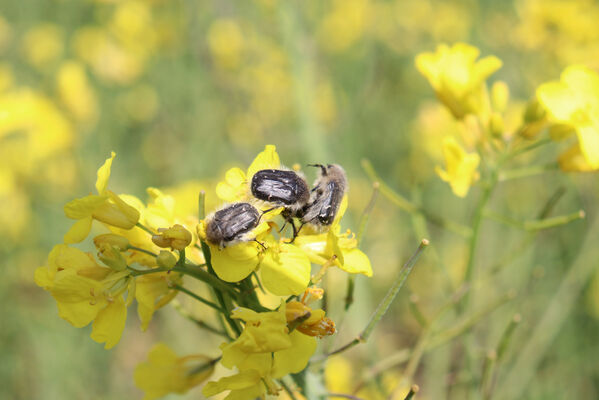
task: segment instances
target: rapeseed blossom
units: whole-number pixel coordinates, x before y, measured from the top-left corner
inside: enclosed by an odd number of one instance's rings
[[[449,183],[454,194],[459,197],[465,197],[467,194],[472,184],[478,180],[480,175],[477,170],[480,160],[480,156],[476,153],[467,153],[458,143],[453,137],[446,137],[443,141],[443,150],[446,166],[446,171],[440,167],[436,167],[437,174],[445,181]]]
[[[144,400],[151,400],[159,398],[171,393],[184,394],[190,389],[200,384],[207,379],[212,373],[214,369],[214,361],[203,355],[192,355],[180,357],[164,343],[158,343],[152,347],[148,355],[148,361],[140,364],[135,368],[134,378],[136,385],[145,392]]]
[[[435,53],[428,52],[419,54],[416,58],[416,67],[428,80],[440,101],[451,111],[455,118],[462,119],[468,114],[477,114],[483,112],[485,104],[484,94],[485,82],[487,78],[501,67],[502,63],[496,56],[487,56],[477,61],[480,52],[476,47],[463,43],[458,43],[450,47],[444,44],[439,45]]]
[[[543,84],[537,90],[537,98],[548,114],[549,122],[559,126],[562,133],[566,127],[577,136],[578,142],[560,157],[560,166],[567,171],[587,171],[599,169],[599,73],[581,65],[573,65],[564,70],[559,81],[554,81]]]

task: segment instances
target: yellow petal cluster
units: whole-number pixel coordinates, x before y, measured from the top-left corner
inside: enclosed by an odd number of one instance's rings
[[[66,244],[78,243],[85,239],[89,233],[94,219],[111,226],[126,229],[130,229],[134,227],[139,220],[140,214],[136,209],[128,204],[120,197],[106,188],[109,180],[112,162],[115,156],[113,151],[111,155],[99,169],[97,175],[96,188],[99,195],[89,195],[85,197],[73,200],[65,205],[64,210],[66,216],[77,221],[65,235],[64,239]]]
[[[476,47],[463,43],[458,43],[450,47],[444,43],[438,46],[435,53],[426,52],[419,54],[416,58],[416,67],[428,80],[440,101],[451,111],[455,118],[461,119],[468,114],[476,114],[482,112],[483,102],[484,86],[487,78],[501,67],[502,63],[496,56],[487,56],[477,61],[480,51]]]
[[[135,370],[134,375],[135,384],[145,392],[144,400],[151,400],[159,398],[171,393],[184,394],[190,389],[198,385],[210,377],[213,371],[213,360],[203,355],[193,355],[182,357],[179,356],[164,343],[158,343],[152,347],[149,353],[147,361],[138,365]]]
[[[152,236],[152,241],[158,246],[164,248],[169,247],[173,250],[183,250],[192,242],[192,234],[180,224],[176,224],[169,228],[158,228],[158,234]]]
[[[578,143],[560,157],[560,166],[567,171],[587,171],[599,169],[599,73],[581,65],[573,65],[565,69],[561,75],[560,81],[553,81],[540,85],[536,92],[538,100],[547,112],[550,122],[570,129],[576,133]]]
[[[104,343],[106,350],[114,347],[119,341],[125,326],[127,307],[135,298],[138,303],[138,312],[144,331],[150,321],[155,310],[163,306],[173,299],[177,292],[171,288],[171,283],[180,281],[181,277],[177,274],[157,273],[135,277],[126,269],[110,265],[110,268],[99,266],[91,255],[63,244],[54,247],[48,258],[47,265],[37,268],[35,272],[35,283],[48,291],[56,300],[60,316],[76,327],[84,327],[93,321],[91,338],[97,342]],[[110,252],[104,258],[111,257],[106,264],[124,265],[116,247],[101,243],[102,247],[109,246]]]
[[[478,180],[480,175],[477,170],[480,160],[480,156],[476,153],[467,153],[457,142],[454,137],[446,137],[443,141],[443,152],[445,159],[446,169],[444,170],[437,165],[436,170],[437,174],[445,181],[449,183],[454,194],[459,197],[465,197],[467,194],[472,184]]]
[[[231,317],[245,321],[245,328],[239,337],[233,342],[220,345],[223,352],[221,364],[230,369],[236,367],[239,372],[235,375],[222,378],[215,382],[209,382],[202,391],[205,396],[211,396],[227,390],[231,391],[227,398],[233,398],[241,400],[252,400],[267,393],[272,394],[277,394],[279,389],[273,381],[290,373],[295,373],[304,369],[316,348],[316,342],[314,338],[303,334],[298,331],[289,332],[287,324],[286,304],[283,302],[277,311],[259,313],[249,309],[239,308],[233,311]]]

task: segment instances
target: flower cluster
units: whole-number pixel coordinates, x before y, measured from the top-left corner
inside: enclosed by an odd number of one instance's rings
[[[294,237],[286,237],[280,224],[292,223],[288,217],[281,217],[282,207],[271,209],[262,201],[253,198],[249,186],[253,176],[260,170],[278,170],[282,168],[275,146],[269,145],[259,154],[246,171],[236,168],[229,170],[216,188],[216,194],[225,202],[254,204],[261,214],[256,226],[248,233],[248,238],[220,246],[209,241],[206,234],[212,213],[203,219],[177,213],[173,198],[154,188],[149,188],[150,201],[145,204],[135,196],[115,193],[107,188],[115,153],[98,169],[95,194],[72,200],[64,206],[65,216],[76,221],[65,235],[63,244],[56,245],[49,255],[47,264],[35,271],[35,282],[50,293],[56,300],[60,316],[77,328],[93,323],[91,338],[109,349],[118,343],[125,327],[128,307],[135,299],[142,329],[146,330],[155,311],[167,304],[181,291],[217,310],[227,323],[221,333],[229,340],[220,346],[223,355],[215,358],[199,355],[180,358],[163,343],[151,350],[148,363],[140,364],[135,375],[136,383],[146,391],[146,398],[156,398],[170,392],[182,393],[207,379],[216,363],[237,370],[235,374],[207,384],[203,392],[208,397],[227,390],[231,391],[228,398],[249,399],[281,391],[277,381],[288,374],[302,372],[316,349],[316,339],[335,334],[335,325],[322,309],[309,305],[323,298],[323,290],[314,286],[332,266],[350,273],[372,276],[370,260],[357,246],[357,241],[350,230],[341,231],[341,219],[347,207],[347,194],[342,200],[331,224],[320,230],[306,228],[293,231]],[[207,284],[214,293],[214,303],[190,291],[182,276],[192,277]],[[97,257],[71,246],[87,239],[90,233],[101,228],[106,232],[93,237]],[[265,296],[279,303],[275,310],[266,307],[259,299]],[[320,271],[312,277],[312,265],[321,265]],[[265,292],[258,296],[259,287]]]
[[[436,171],[443,180],[449,183],[454,194],[465,198],[470,187],[482,177],[478,169],[481,158],[485,159],[492,179],[496,179],[503,165],[518,153],[546,144],[541,135],[547,134],[553,141],[561,141],[573,135],[578,139],[570,148],[559,156],[557,165],[564,171],[593,171],[599,169],[599,73],[582,65],[574,65],[565,69],[560,80],[546,83],[539,86],[536,92],[536,97],[525,106],[519,108],[519,118],[512,117],[514,107],[509,101],[509,87],[503,81],[495,81],[489,91],[486,80],[502,65],[502,61],[492,55],[476,61],[480,50],[468,44],[458,43],[452,46],[440,45],[435,53],[422,53],[416,57],[416,67],[428,79],[438,98],[461,126],[458,135],[446,135],[442,141],[442,152],[447,168],[436,167]],[[475,151],[469,152],[464,148],[460,141]]]

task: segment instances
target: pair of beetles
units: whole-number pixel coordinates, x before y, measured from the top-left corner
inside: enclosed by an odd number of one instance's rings
[[[253,175],[250,187],[252,195],[258,200],[273,207],[261,214],[252,204],[245,202],[232,203],[207,216],[206,235],[207,241],[222,248],[241,242],[256,240],[250,236],[252,230],[257,227],[263,214],[277,208],[283,207],[282,216],[293,227],[293,241],[303,226],[308,225],[318,232],[326,231],[334,220],[348,186],[346,176],[342,167],[336,164],[313,164],[309,166],[320,167],[318,176],[310,191],[305,179],[299,174],[292,170],[276,169],[266,169],[258,171]],[[296,229],[294,218],[299,220],[300,226]]]

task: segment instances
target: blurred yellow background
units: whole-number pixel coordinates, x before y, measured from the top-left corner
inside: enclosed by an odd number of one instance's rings
[[[0,3],[0,244],[2,275],[0,282],[0,399],[109,399],[142,398],[142,392],[133,385],[132,373],[154,342],[162,340],[181,353],[216,350],[220,340],[201,331],[168,307],[157,314],[148,332],[141,334],[137,320],[130,319],[120,344],[109,352],[89,339],[89,328],[75,329],[58,317],[54,300],[33,283],[33,273],[72,223],[63,216],[62,205],[93,190],[96,169],[113,150],[119,155],[112,170],[112,189],[145,198],[145,187],[158,187],[177,197],[178,205],[195,214],[198,190],[207,190],[209,207],[217,206],[213,188],[229,166],[247,165],[266,143],[275,144],[286,165],[335,162],[344,166],[350,180],[349,222],[354,230],[372,192],[371,183],[360,164],[368,158],[384,182],[425,209],[467,225],[479,188],[472,189],[466,200],[458,198],[435,173],[435,165],[442,165],[441,138],[460,129],[414,66],[416,54],[434,50],[439,43],[467,42],[503,60],[503,67],[493,76],[510,84],[512,101],[506,114],[519,121],[538,84],[557,79],[564,67],[577,62],[599,70],[599,3],[591,0],[438,1],[428,0],[238,1],[130,0],[5,0]],[[515,288],[518,297],[497,309],[474,330],[479,354],[492,348],[516,311],[523,316],[501,368],[509,369],[581,248],[587,226],[597,216],[598,175],[552,173],[506,182],[494,193],[491,208],[519,219],[533,219],[558,187],[565,192],[553,211],[556,216],[583,209],[588,218],[539,233],[525,252],[515,252],[528,233],[486,219],[479,249],[480,273],[491,277],[477,293],[476,304],[486,304]],[[331,316],[340,321],[339,334],[323,343],[331,349],[357,335],[398,270],[425,234],[434,244],[369,342],[334,360],[327,374],[333,391],[347,391],[373,365],[415,344],[421,328],[408,306],[410,294],[417,295],[419,308],[427,315],[444,303],[463,278],[467,245],[460,236],[431,224],[427,229],[419,218],[402,211],[380,195],[361,246],[373,262],[374,278],[357,277],[356,302],[343,319],[344,275],[330,275]],[[526,399],[595,399],[599,395],[599,274],[584,289],[527,387]],[[417,375],[422,399],[443,399],[449,385],[459,385],[460,377],[448,373],[452,346],[444,345],[425,354]],[[376,388],[397,382],[404,365],[398,361],[370,382],[369,398],[380,399]],[[530,163],[552,159],[562,148],[557,145],[525,158]],[[592,261],[599,259],[599,249],[586,249]],[[203,398],[197,388],[181,398]],[[503,262],[501,271],[489,276],[490,271]]]

